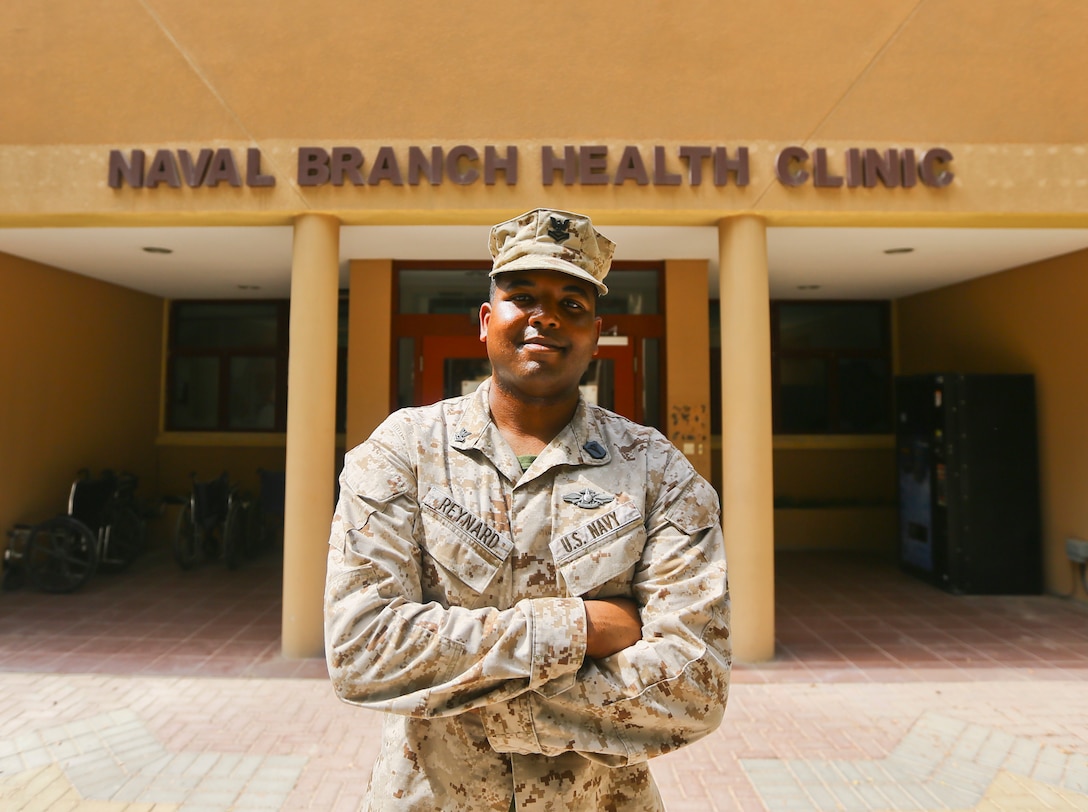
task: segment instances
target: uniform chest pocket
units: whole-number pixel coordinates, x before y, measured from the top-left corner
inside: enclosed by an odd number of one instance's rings
[[[428,554],[440,565],[477,593],[482,593],[491,582],[514,547],[508,536],[497,531],[484,520],[438,489],[432,487],[422,502],[424,531],[422,545]]]
[[[625,576],[625,584],[641,557],[646,539],[642,516],[633,503],[622,503],[609,512],[595,516],[550,542],[552,555],[571,596],[592,596],[610,581]]]

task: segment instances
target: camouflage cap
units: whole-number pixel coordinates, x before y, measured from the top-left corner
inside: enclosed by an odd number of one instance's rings
[[[560,210],[541,208],[526,213],[493,227],[490,233],[489,247],[493,260],[492,278],[501,273],[520,270],[553,270],[568,274],[593,283],[602,296],[609,291],[603,281],[609,270],[615,248],[615,244],[595,230],[589,216]]]

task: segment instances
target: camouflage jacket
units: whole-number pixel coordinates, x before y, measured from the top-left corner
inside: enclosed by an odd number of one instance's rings
[[[370,810],[510,810],[512,796],[521,810],[660,810],[661,802],[645,761],[702,737],[719,725],[726,701],[731,657],[726,569],[717,495],[663,435],[582,401],[573,419],[525,471],[489,417],[486,382],[472,395],[394,413],[362,444],[347,454],[331,535],[325,601],[326,655],[336,693],[345,701],[389,713],[369,792]],[[640,607],[644,639],[617,654],[597,660],[586,657],[585,598],[632,596]]]

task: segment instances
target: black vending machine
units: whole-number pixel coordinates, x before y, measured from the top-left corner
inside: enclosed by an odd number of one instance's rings
[[[948,591],[960,594],[1035,594],[1042,591],[1039,488],[1034,377],[1029,375],[967,374],[927,374],[895,378],[899,502],[900,562],[904,569]]]

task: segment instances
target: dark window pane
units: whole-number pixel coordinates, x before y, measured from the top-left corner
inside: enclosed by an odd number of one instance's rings
[[[400,337],[397,343],[397,408],[403,408],[415,405],[416,364],[415,341],[412,337]]]
[[[338,305],[337,371],[336,408],[335,427],[337,433],[344,433],[346,429],[347,391],[347,358],[349,319],[349,298],[346,291],[342,291]]]
[[[602,359],[598,358],[592,360],[580,382],[581,392],[588,403],[595,404],[608,409],[615,409],[615,402],[614,363],[612,359]]]
[[[446,358],[444,361],[443,398],[450,398],[468,394],[474,391],[491,373],[490,361],[486,358]]]
[[[337,384],[335,429],[337,433],[344,433],[346,429],[347,391],[347,352],[345,347],[338,351],[337,360]]]
[[[275,348],[278,340],[278,306],[273,303],[190,303],[177,305],[175,311],[175,347],[187,349]]]
[[[659,287],[660,273],[655,270],[614,270],[607,276],[605,283],[609,289],[609,293],[598,300],[597,310],[599,315],[635,315],[660,313],[659,300]]]
[[[779,431],[783,433],[803,434],[828,432],[829,427],[827,364],[823,359],[781,359],[779,365]]]
[[[338,304],[338,329],[337,346],[340,348],[346,348],[348,344],[349,305],[348,298],[341,298]]]
[[[464,314],[474,317],[479,311],[480,305],[487,300],[490,285],[489,270],[479,269],[451,270],[433,269],[401,269],[398,274],[398,285],[399,291],[398,312],[404,314]]]
[[[716,435],[722,435],[722,394],[721,371],[721,352],[720,347],[713,347],[710,351],[710,367],[709,378],[710,382],[711,434]],[[779,396],[775,392],[775,399]]]
[[[662,379],[660,357],[661,342],[654,338],[648,338],[643,340],[643,423],[652,426],[663,426],[660,406],[662,393],[661,392]]]
[[[398,312],[402,314],[465,314],[473,319],[482,303],[487,300],[490,284],[489,269],[401,269],[398,273]],[[613,270],[605,280],[610,292],[598,301],[597,312],[602,315],[633,314],[660,314],[660,273],[655,270]]]
[[[782,433],[881,433],[890,431],[891,419],[890,392],[890,342],[887,302],[772,302],[772,347],[778,362],[779,388],[776,394],[776,431]]]
[[[840,431],[851,433],[872,433],[887,432],[891,430],[890,379],[890,366],[888,361],[883,359],[839,359],[839,397]]]
[[[214,429],[218,427],[219,381],[219,358],[210,357],[179,357],[174,360],[172,372],[170,412],[172,427],[180,429]]]
[[[799,349],[827,349],[878,350],[885,347],[883,309],[881,305],[867,304],[791,304],[781,303],[779,307],[779,347],[784,350]]]
[[[167,428],[173,430],[256,431],[282,431],[284,427],[287,325],[283,321],[289,311],[286,301],[185,301],[174,303],[171,309],[170,347],[170,379],[167,383]]]
[[[234,356],[229,361],[229,375],[230,383],[228,425],[231,430],[270,431],[276,427],[276,359],[272,357],[252,357]]]

